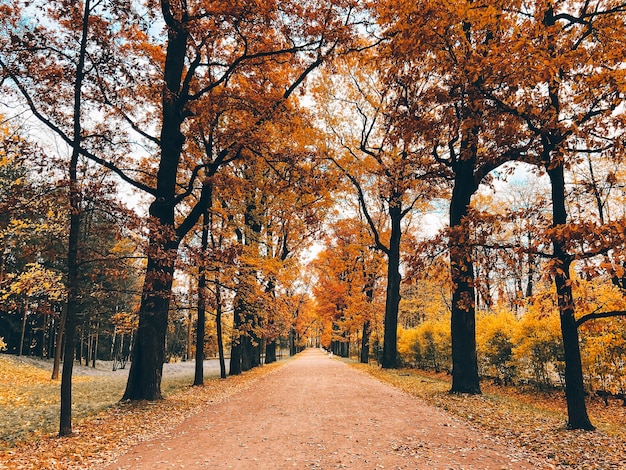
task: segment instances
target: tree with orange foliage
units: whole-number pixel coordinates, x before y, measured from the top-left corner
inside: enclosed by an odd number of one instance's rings
[[[356,219],[341,219],[333,225],[332,233],[327,237],[327,248],[321,251],[312,263],[318,279],[313,289],[317,313],[321,318],[324,326],[322,334],[322,345],[338,355],[345,357],[349,356],[349,347],[352,335],[361,330],[361,362],[366,362],[369,355],[369,337],[377,322],[376,307],[383,265],[380,255],[370,249],[371,239],[362,221]]]
[[[573,260],[597,256],[613,250],[616,245],[623,245],[623,230],[618,222],[595,226],[583,222],[573,226],[568,217],[566,172],[585,154],[596,154],[611,158],[621,157],[625,114],[619,110],[624,101],[623,68],[623,38],[626,33],[626,4],[620,1],[575,3],[538,1],[530,8],[519,7],[515,17],[517,21],[517,33],[504,43],[500,62],[493,65],[496,79],[491,84],[481,84],[481,92],[506,112],[524,124],[527,133],[536,140],[536,163],[550,178],[552,204],[552,221],[548,236],[552,249],[550,255],[550,273],[554,280],[558,302],[565,355],[565,377],[568,412],[568,427],[574,429],[593,429],[586,410],[582,368],[579,346],[578,327],[582,319],[576,320],[571,272]],[[526,64],[510,74],[510,64]]]
[[[395,116],[407,139],[413,134],[416,141],[424,142],[431,157],[431,170],[453,182],[449,214],[448,246],[452,284],[452,392],[480,393],[475,336],[475,277],[469,216],[470,203],[480,184],[489,181],[491,171],[509,161],[523,158],[530,140],[520,134],[520,123],[500,111],[481,94],[484,82],[490,83],[492,73],[491,63],[500,59],[497,55],[501,38],[514,32],[514,25],[507,13],[508,5],[468,0],[460,0],[446,3],[430,1],[406,4],[406,8],[395,10],[393,2],[382,2],[377,9],[378,18],[388,40],[388,54],[393,65],[389,70],[388,83],[394,85],[404,99]]]
[[[323,76],[317,90],[318,98],[325,108],[325,127],[332,138],[331,159],[344,175],[348,182],[348,192],[354,194],[358,203],[358,210],[363,214],[373,238],[373,246],[387,257],[387,281],[382,368],[397,368],[397,343],[398,309],[402,276],[400,272],[402,237],[413,214],[427,205],[435,190],[429,183],[430,171],[425,165],[430,153],[422,143],[412,137],[407,139],[403,129],[397,126],[395,115],[404,105],[406,90],[399,86],[395,88],[384,82],[384,71],[391,67],[393,62],[384,60],[378,53],[378,49],[371,49],[354,56],[346,57],[334,67],[336,73]]]
[[[349,44],[355,23],[360,23],[358,3],[351,0],[334,0],[306,6],[295,2],[268,3],[261,1],[237,5],[230,2],[208,2],[201,0],[180,3],[163,0],[145,4],[99,3],[92,7],[112,7],[104,15],[92,15],[89,24],[93,28],[83,44],[91,48],[89,57],[96,61],[90,69],[80,71],[89,79],[83,88],[62,70],[73,64],[63,53],[51,61],[40,46],[55,34],[39,25],[26,34],[4,35],[1,40],[32,39],[30,44],[3,47],[2,67],[9,75],[33,112],[69,145],[79,141],[70,137],[72,126],[57,112],[64,109],[56,93],[37,94],[34,90],[53,89],[52,83],[69,79],[77,97],[87,93],[95,108],[94,119],[105,114],[106,120],[95,122],[92,131],[84,131],[85,139],[76,148],[78,153],[108,168],[123,180],[151,196],[148,226],[147,266],[139,317],[139,324],[127,387],[123,398],[133,400],[162,398],[160,390],[167,320],[175,262],[180,242],[196,224],[206,207],[209,189],[202,184],[207,166],[202,160],[183,166],[189,155],[185,140],[200,115],[196,108],[204,97],[221,88],[227,94],[243,81],[234,78],[261,73],[268,63],[277,71],[286,70],[287,85],[272,96],[272,104],[254,117],[253,126],[265,122],[302,83],[308,74],[328,58]],[[129,154],[137,138],[149,149],[144,168],[137,168],[136,160],[127,166],[111,155]],[[213,165],[239,156],[244,143],[237,139],[224,144]],[[68,21],[67,10],[59,9],[56,19],[70,30],[77,22]],[[11,28],[22,28],[17,10],[21,4],[13,7],[2,5],[15,20]],[[183,217],[176,218],[176,210],[191,200]],[[154,35],[154,25],[165,27],[165,35]],[[68,41],[56,51],[74,48],[74,42]],[[153,135],[155,121],[158,137]],[[42,50],[40,60],[34,58]]]

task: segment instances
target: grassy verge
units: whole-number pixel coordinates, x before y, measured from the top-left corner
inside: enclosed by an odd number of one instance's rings
[[[0,355],[0,415],[4,418],[0,424],[0,449],[6,449],[34,434],[51,433],[58,430],[60,406],[60,380],[50,380],[51,362],[26,357],[22,358],[8,355]],[[123,394],[127,378],[127,370],[112,371],[103,365],[95,370],[82,366],[75,366],[77,374],[73,377],[73,418],[80,419],[93,415],[117,403]],[[193,370],[186,369],[163,377],[162,386],[163,393],[167,396],[187,387],[193,382]],[[205,379],[212,379],[216,376],[205,374]]]
[[[384,370],[378,367],[357,364],[353,366],[430,403],[470,422],[481,431],[485,431],[505,443],[510,442],[550,462],[552,468],[599,469],[626,469],[626,408],[615,402],[607,408],[599,400],[589,403],[589,410],[592,421],[598,428],[595,432],[571,431],[565,429],[566,417],[566,405],[562,393],[538,393],[524,392],[512,387],[500,387],[486,383],[481,384],[483,394],[475,396],[450,394],[450,378],[444,374],[434,374],[412,370]]]
[[[0,442],[0,469],[64,470],[69,469],[99,469],[131,445],[172,429],[186,418],[200,411],[203,405],[219,402],[239,391],[249,388],[257,379],[278,369],[289,361],[283,361],[254,369],[243,374],[225,379],[211,378],[201,387],[191,387],[189,378],[184,375],[176,375],[168,380],[163,379],[163,389],[166,399],[154,402],[119,403],[126,381],[125,377],[106,374],[95,376],[77,376],[74,381],[74,391],[76,406],[74,413],[74,436],[67,438],[56,437],[58,422],[58,383],[50,380],[48,371],[18,361],[11,366],[12,358],[0,357],[0,415],[5,416],[5,412],[10,411],[9,417],[0,424],[0,430],[5,437]],[[5,382],[8,377],[13,382]]]

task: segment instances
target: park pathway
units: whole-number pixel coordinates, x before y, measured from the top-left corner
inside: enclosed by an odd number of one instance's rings
[[[190,418],[169,434],[133,447],[106,469],[239,469],[243,470],[310,469],[520,469],[543,468],[522,451],[497,441],[466,423],[336,360],[331,359],[320,350],[307,350],[279,370],[261,378],[249,389],[232,396],[224,402],[207,406],[206,410]]]

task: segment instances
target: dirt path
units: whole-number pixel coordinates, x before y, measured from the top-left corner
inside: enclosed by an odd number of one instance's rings
[[[177,468],[244,469],[249,470],[274,469],[518,469],[543,467],[518,449],[504,445],[474,429],[469,425],[338,361],[330,359],[320,350],[307,350],[296,359],[279,370],[259,380],[254,387],[230,398],[189,419],[170,434],[134,447],[106,469],[168,469]]]

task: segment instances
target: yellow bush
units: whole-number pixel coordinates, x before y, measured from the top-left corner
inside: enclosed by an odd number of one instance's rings
[[[451,342],[449,321],[443,319],[436,320],[428,320],[411,329],[399,329],[398,352],[403,362],[409,365],[416,366],[423,369],[431,369],[437,371],[451,369]]]
[[[527,305],[527,310],[518,322],[518,326],[512,339],[515,345],[512,351],[517,366],[519,378],[533,382],[539,387],[550,386],[560,380],[562,383],[564,370],[563,353],[559,316],[550,299],[544,299]]]
[[[514,339],[518,326],[518,321],[514,313],[506,309],[501,308],[492,313],[482,313],[477,318],[476,336],[478,357],[482,375],[487,375],[504,384],[512,383],[516,373],[516,368],[513,356]]]

